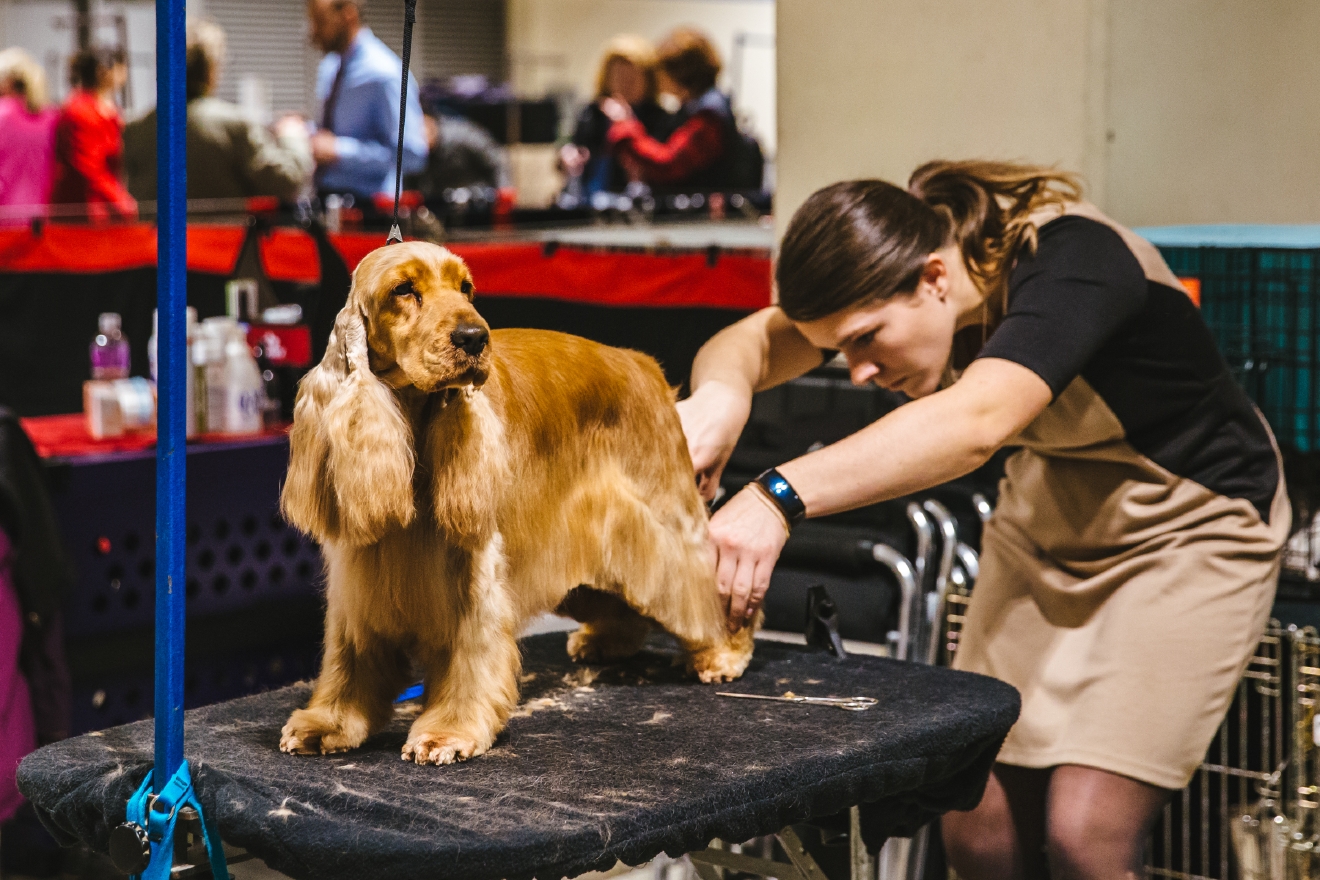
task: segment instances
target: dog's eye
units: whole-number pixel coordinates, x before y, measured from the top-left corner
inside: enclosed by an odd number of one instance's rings
[[[470,279],[465,279],[461,282],[460,289],[463,294],[467,296],[471,296],[474,288]]]
[[[411,281],[406,281],[392,289],[391,295],[396,297],[409,296],[413,298],[420,304],[421,300],[420,294],[415,288]]]

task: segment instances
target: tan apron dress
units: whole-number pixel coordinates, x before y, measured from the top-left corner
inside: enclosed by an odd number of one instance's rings
[[[1024,447],[1008,461],[997,508],[984,533],[980,573],[968,610],[954,667],[997,677],[1021,691],[1022,713],[998,756],[1002,763],[1033,768],[1072,764],[1098,768],[1173,790],[1184,787],[1202,760],[1268,621],[1291,514],[1281,473],[1267,525],[1249,500],[1228,498],[1162,468],[1131,447],[1115,414],[1080,376],[1010,444]],[[1104,218],[1122,234],[1153,281],[1173,277],[1153,247]],[[1079,205],[1069,211],[1102,218],[1092,207]]]

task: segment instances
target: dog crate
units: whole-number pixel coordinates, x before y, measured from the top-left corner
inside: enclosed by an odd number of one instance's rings
[[[1283,587],[1304,586],[1313,594],[1320,583],[1320,393],[1320,227],[1209,226],[1151,228],[1138,231],[1158,247],[1175,274],[1194,281],[1203,315],[1233,374],[1270,423],[1283,452],[1290,495],[1294,505],[1294,534],[1284,558]]]
[[[1175,880],[1307,880],[1320,875],[1320,720],[1316,717],[1320,689],[1320,636],[1314,628],[1285,627],[1271,621],[1238,685],[1235,697],[1191,784],[1173,796],[1152,833],[1145,858],[1148,877]],[[959,592],[949,595],[942,633],[944,656],[950,664],[957,651],[969,595]]]
[[[285,522],[279,511],[279,493],[288,460],[287,439],[280,437],[223,445],[200,445],[188,449],[187,610],[189,618],[227,613],[275,600],[320,595],[323,568],[318,546]],[[74,639],[150,627],[154,620],[155,566],[155,455],[147,453],[48,464],[52,502],[78,576],[65,604],[65,631]]]

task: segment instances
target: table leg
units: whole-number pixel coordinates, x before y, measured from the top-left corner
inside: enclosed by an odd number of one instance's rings
[[[689,853],[688,856],[701,880],[721,880],[722,869],[728,869],[778,880],[829,880],[813,857],[805,848],[795,832],[787,826],[775,835],[790,861],[786,863],[771,859],[730,852],[718,847],[718,841],[713,842],[706,850]],[[873,880],[874,872],[863,879]],[[854,880],[864,880],[857,875],[854,870]]]
[[[877,880],[877,869],[876,862],[867,849],[861,834],[859,807],[853,806],[850,810],[850,832],[851,880]]]

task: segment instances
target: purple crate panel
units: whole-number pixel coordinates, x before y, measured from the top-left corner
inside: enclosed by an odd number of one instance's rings
[[[314,677],[319,667],[319,644],[307,643],[238,651],[231,655],[188,660],[184,680],[185,708],[190,709],[269,690]],[[80,677],[74,681],[72,731],[76,735],[149,718],[152,714],[153,676],[148,667],[139,671],[101,677]]]
[[[188,450],[187,611],[189,618],[237,610],[273,599],[312,594],[321,589],[322,565],[318,547],[285,523],[278,510],[278,495],[287,464],[287,442],[280,441]],[[76,564],[78,580],[66,604],[66,623],[69,636],[91,635],[151,626],[154,620],[154,456],[128,456],[112,459],[55,466],[65,471],[52,494],[66,544]]]

